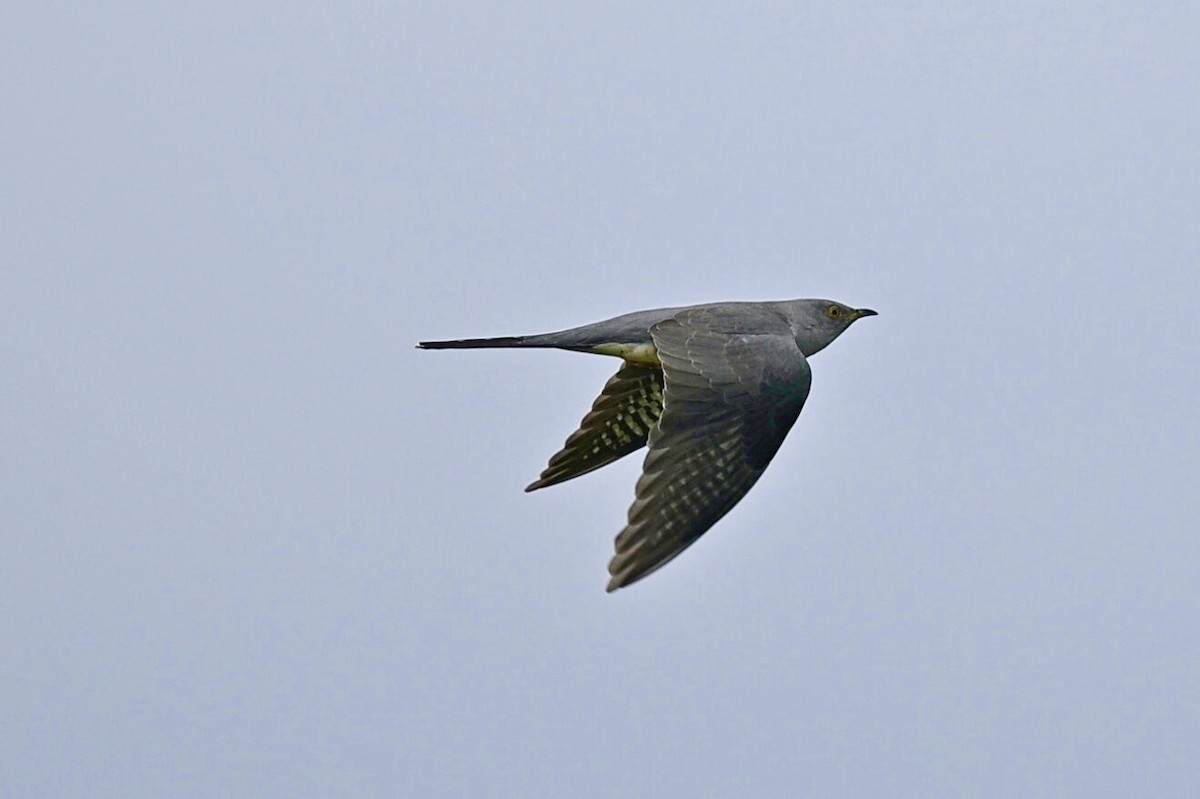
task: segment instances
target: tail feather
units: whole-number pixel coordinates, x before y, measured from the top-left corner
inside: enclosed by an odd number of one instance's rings
[[[419,342],[417,346],[423,349],[462,349],[485,348],[526,347],[548,346],[531,342],[529,336],[510,336],[509,337],[479,338]]]

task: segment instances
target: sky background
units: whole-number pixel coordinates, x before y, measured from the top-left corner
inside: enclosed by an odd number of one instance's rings
[[[650,3],[99,4],[11,2],[0,16],[0,797],[596,796],[1193,797],[1200,780],[1200,10],[1198,4]],[[809,404],[772,466],[747,498],[684,556],[636,587],[606,596],[606,565],[633,494],[640,455],[548,491],[522,494],[618,366],[612,359],[549,351],[420,352],[416,340],[551,331],[638,309],[711,301],[824,297],[879,310],[814,358]]]

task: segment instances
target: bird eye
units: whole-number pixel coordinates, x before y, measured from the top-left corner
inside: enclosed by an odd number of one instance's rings
[[[836,319],[840,318],[841,314],[841,307],[837,305],[830,305],[827,309],[827,316],[831,319]]]

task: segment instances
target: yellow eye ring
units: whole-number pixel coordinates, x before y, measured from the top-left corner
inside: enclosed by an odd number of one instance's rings
[[[837,305],[830,305],[827,309],[826,313],[829,318],[834,319],[838,319],[841,315],[841,307]]]

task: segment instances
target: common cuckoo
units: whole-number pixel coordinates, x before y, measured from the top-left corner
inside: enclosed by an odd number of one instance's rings
[[[857,319],[877,313],[818,298],[771,302],[731,302],[641,311],[558,332],[522,336],[419,342],[423,349],[518,348],[552,348],[616,356],[624,360],[577,429],[526,492],[581,476],[649,445],[626,527],[615,537],[616,552],[609,565],[609,592],[636,582],[675,558],[729,511],[744,496],[763,473],[798,416],[810,390],[811,372],[807,358],[826,347]]]

